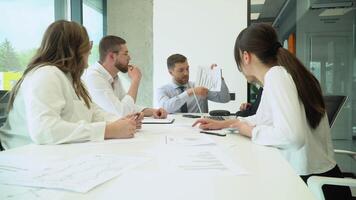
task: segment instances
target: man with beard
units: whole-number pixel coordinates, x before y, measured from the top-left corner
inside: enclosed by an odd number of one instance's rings
[[[192,82],[189,81],[189,65],[186,57],[180,54],[174,54],[168,57],[167,62],[168,71],[172,77],[172,83],[165,85],[158,90],[157,94],[158,104],[170,113],[195,113],[199,112],[199,108],[194,98],[194,92],[197,97],[198,102],[202,112],[207,114],[208,110],[208,104],[207,100],[224,103],[228,102],[230,99],[229,91],[225,82],[222,77],[221,92],[213,92],[204,87],[197,86]],[[215,63],[212,67],[216,67]]]
[[[95,65],[88,68],[84,76],[84,81],[93,101],[108,112],[113,113],[119,116],[125,116],[128,114],[138,112],[143,112],[145,116],[152,116],[155,118],[166,118],[167,113],[164,109],[160,108],[159,109],[147,108],[142,107],[135,104],[141,77],[142,76],[139,68],[129,64],[130,58],[127,46],[125,40],[119,37],[110,35],[101,39],[99,46],[100,61],[95,64]],[[130,86],[127,92],[126,92],[117,74],[120,73],[128,73],[128,75],[131,80]]]

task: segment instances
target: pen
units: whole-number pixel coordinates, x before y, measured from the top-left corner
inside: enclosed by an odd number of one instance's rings
[[[225,133],[221,133],[206,131],[200,131],[200,133],[203,133],[213,135],[224,137],[227,135]]]
[[[134,116],[134,120],[137,120],[140,115],[140,113],[136,113]]]

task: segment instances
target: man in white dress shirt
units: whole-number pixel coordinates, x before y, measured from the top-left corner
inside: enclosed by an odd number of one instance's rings
[[[130,58],[127,46],[125,40],[119,37],[110,35],[101,39],[99,46],[100,61],[93,66],[89,67],[83,77],[85,83],[93,101],[106,111],[120,116],[124,116],[131,113],[138,112],[143,112],[145,116],[152,116],[155,118],[166,118],[167,113],[163,108],[156,109],[143,107],[135,104],[141,77],[142,76],[139,68],[129,64]],[[128,75],[131,80],[130,86],[127,92],[126,92],[117,74],[120,73],[128,73]]]
[[[184,55],[178,54],[174,54],[169,56],[167,60],[167,65],[169,72],[172,77],[172,83],[165,85],[158,90],[157,95],[158,102],[160,107],[162,107],[170,113],[196,113],[200,112],[199,108],[194,98],[193,89],[196,96],[202,113],[208,113],[208,100],[224,103],[229,102],[230,98],[229,91],[227,86],[225,82],[222,77],[221,92],[215,92],[209,91],[206,87],[195,86],[194,82],[189,82],[189,65],[187,59]],[[216,65],[211,66],[215,67]]]

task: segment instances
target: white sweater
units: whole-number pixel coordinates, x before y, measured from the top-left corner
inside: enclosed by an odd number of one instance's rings
[[[296,86],[291,76],[284,67],[278,66],[273,66],[266,74],[264,78],[264,89],[259,107],[255,115],[242,119],[255,126],[252,132],[252,141],[257,144],[271,146],[278,148],[282,154],[296,171],[300,175],[308,175],[314,173],[323,173],[333,168],[336,164],[334,157],[333,149],[328,121],[326,114],[321,120],[319,125],[314,130],[309,126],[302,101],[299,99]]]
[[[90,110],[87,108],[83,100],[80,100],[75,93],[72,83],[71,75],[67,75],[54,66],[43,66],[29,73],[25,78],[14,101],[13,108],[9,113],[7,120],[4,125],[0,130],[0,137],[3,145],[6,149],[20,146],[31,143],[44,144],[55,144],[86,141],[99,141],[104,140],[104,136],[106,121],[111,121],[118,118],[116,116],[106,113],[93,103]]]

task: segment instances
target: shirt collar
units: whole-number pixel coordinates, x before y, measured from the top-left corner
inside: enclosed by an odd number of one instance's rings
[[[183,85],[179,84],[173,79],[172,80],[172,85],[175,89],[179,89],[177,88],[184,86],[186,88],[188,88],[188,83],[187,83]],[[191,86],[191,83],[190,84]]]
[[[118,79],[118,75],[117,75],[114,77],[111,76],[111,75],[104,67],[100,62],[96,62],[94,66],[94,69],[104,76],[106,80],[110,82],[111,83],[112,83],[116,80]]]

